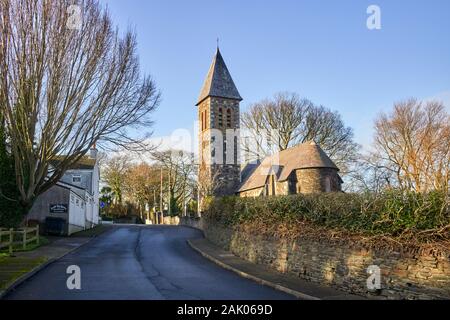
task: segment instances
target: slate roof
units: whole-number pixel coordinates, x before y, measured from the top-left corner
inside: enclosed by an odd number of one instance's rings
[[[257,168],[249,175],[247,179],[242,179],[242,183],[239,192],[250,190],[262,187],[265,185],[268,175],[275,174],[277,181],[286,181],[289,177],[292,171],[299,169],[318,168],[331,168],[339,171],[339,169],[320,147],[315,142],[311,141],[311,142],[304,143],[280,152],[278,154],[265,158]]]
[[[245,164],[242,169],[240,175],[241,173],[241,181],[246,181],[254,172],[259,166],[261,163],[258,159],[257,163],[249,163]]]
[[[216,54],[213,60],[206,78],[198,100],[197,106],[204,100],[209,97],[216,97],[234,99],[241,101],[243,100],[238,91],[230,74],[221,54],[218,48]]]
[[[96,159],[93,159],[86,155],[85,155],[76,163],[72,165],[67,169],[70,170],[89,170],[94,169],[94,168],[96,164]],[[58,156],[49,162],[56,165],[56,164],[62,161],[64,157],[62,156]]]

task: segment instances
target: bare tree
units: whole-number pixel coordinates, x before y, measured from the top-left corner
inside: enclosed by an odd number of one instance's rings
[[[126,193],[126,197],[138,205],[141,218],[143,220],[145,219],[143,215],[145,211],[146,205],[156,207],[159,202],[160,194],[160,168],[157,166],[152,166],[144,162],[131,166],[126,172],[124,184],[124,189]]]
[[[353,140],[353,132],[351,128],[345,126],[339,114],[324,107],[315,105],[307,99],[301,99],[297,94],[287,93],[280,93],[270,100],[264,100],[253,105],[248,112],[242,115],[242,127],[249,136],[243,138],[243,149],[252,159],[259,158],[281,151],[298,144],[313,140],[320,145],[345,173],[349,163],[354,160],[359,146]]]
[[[105,149],[117,145],[138,147],[145,137],[131,138],[127,130],[132,127],[147,127],[152,124],[149,114],[158,106],[160,95],[150,77],[141,77],[136,49],[136,36],[128,31],[122,38],[115,28],[108,13],[102,9],[96,0],[0,0],[0,112],[4,115],[11,151],[14,157],[17,184],[20,194],[19,202],[24,208],[24,214],[30,207],[35,197],[52,187],[69,167],[80,159],[96,143]],[[80,9],[79,22],[69,8],[74,4]],[[49,162],[59,155],[64,155],[59,163],[51,167]]]
[[[435,101],[427,102],[420,102],[415,99],[411,99],[406,101],[395,104],[392,113],[388,114],[382,113],[375,122],[375,139],[376,155],[383,161],[387,163],[387,167],[394,173],[397,183],[402,188],[422,192],[437,189],[448,190],[450,177],[450,116],[446,111],[443,104]]]
[[[366,192],[379,193],[388,188],[394,187],[395,183],[395,177],[385,161],[379,158],[379,156],[375,154],[371,154],[365,155],[361,154],[358,160],[353,162],[350,170],[346,178],[348,182],[344,186],[346,192]]]
[[[311,102],[305,99],[300,99],[297,95],[282,93],[275,96],[274,100],[264,100],[253,105],[249,112],[243,114],[241,120],[244,128],[249,130],[252,139],[252,143],[256,143],[257,147],[255,151],[262,151],[264,155],[268,155],[275,151],[279,151],[287,149],[293,141],[297,141],[301,133],[299,128],[312,106]],[[273,146],[276,150],[271,150]]]
[[[127,177],[128,172],[132,166],[130,159],[125,155],[117,155],[105,161],[105,162],[102,166],[104,174],[103,175],[103,180],[111,189],[113,197],[113,203],[116,205],[121,205],[123,201],[123,197],[125,189],[125,185]]]
[[[167,173],[167,179],[166,190],[172,209],[182,208],[186,202],[192,199],[195,187],[195,160],[193,154],[179,150],[170,150],[166,151],[157,151],[152,153],[152,157],[158,162]]]

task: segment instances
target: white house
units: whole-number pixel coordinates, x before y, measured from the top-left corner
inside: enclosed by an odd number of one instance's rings
[[[99,189],[100,173],[97,156],[97,149],[91,149],[89,156],[85,156],[67,170],[64,175],[57,184],[41,195],[36,200],[30,212],[27,217],[27,221],[35,221],[42,225],[43,229],[48,231],[55,228],[48,225],[53,221],[57,221],[61,227],[58,229],[60,234],[70,235],[76,232],[91,228],[95,226],[99,223]],[[60,160],[55,159],[54,163]]]

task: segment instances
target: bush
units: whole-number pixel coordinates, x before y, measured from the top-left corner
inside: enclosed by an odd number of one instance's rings
[[[338,230],[367,235],[384,235],[394,237],[412,237],[450,239],[450,223],[449,200],[448,195],[442,192],[432,192],[424,194],[394,190],[390,190],[380,194],[354,194],[334,193],[307,195],[299,195],[259,198],[246,198],[232,197],[209,199],[204,215],[204,219],[227,226],[253,226],[255,232],[276,232],[280,227],[294,229],[306,223],[329,229]]]

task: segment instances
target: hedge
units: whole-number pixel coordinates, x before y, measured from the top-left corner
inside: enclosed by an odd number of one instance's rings
[[[231,197],[208,199],[204,215],[205,219],[228,226],[246,225],[261,229],[253,231],[260,232],[277,232],[281,227],[298,230],[299,226],[307,224],[324,228],[371,236],[383,235],[395,238],[419,238],[423,241],[434,240],[450,240],[450,222],[449,199],[448,194],[441,192],[432,192],[424,194],[394,190],[390,190],[380,194],[363,193],[359,194],[332,193],[322,194],[250,198]]]

